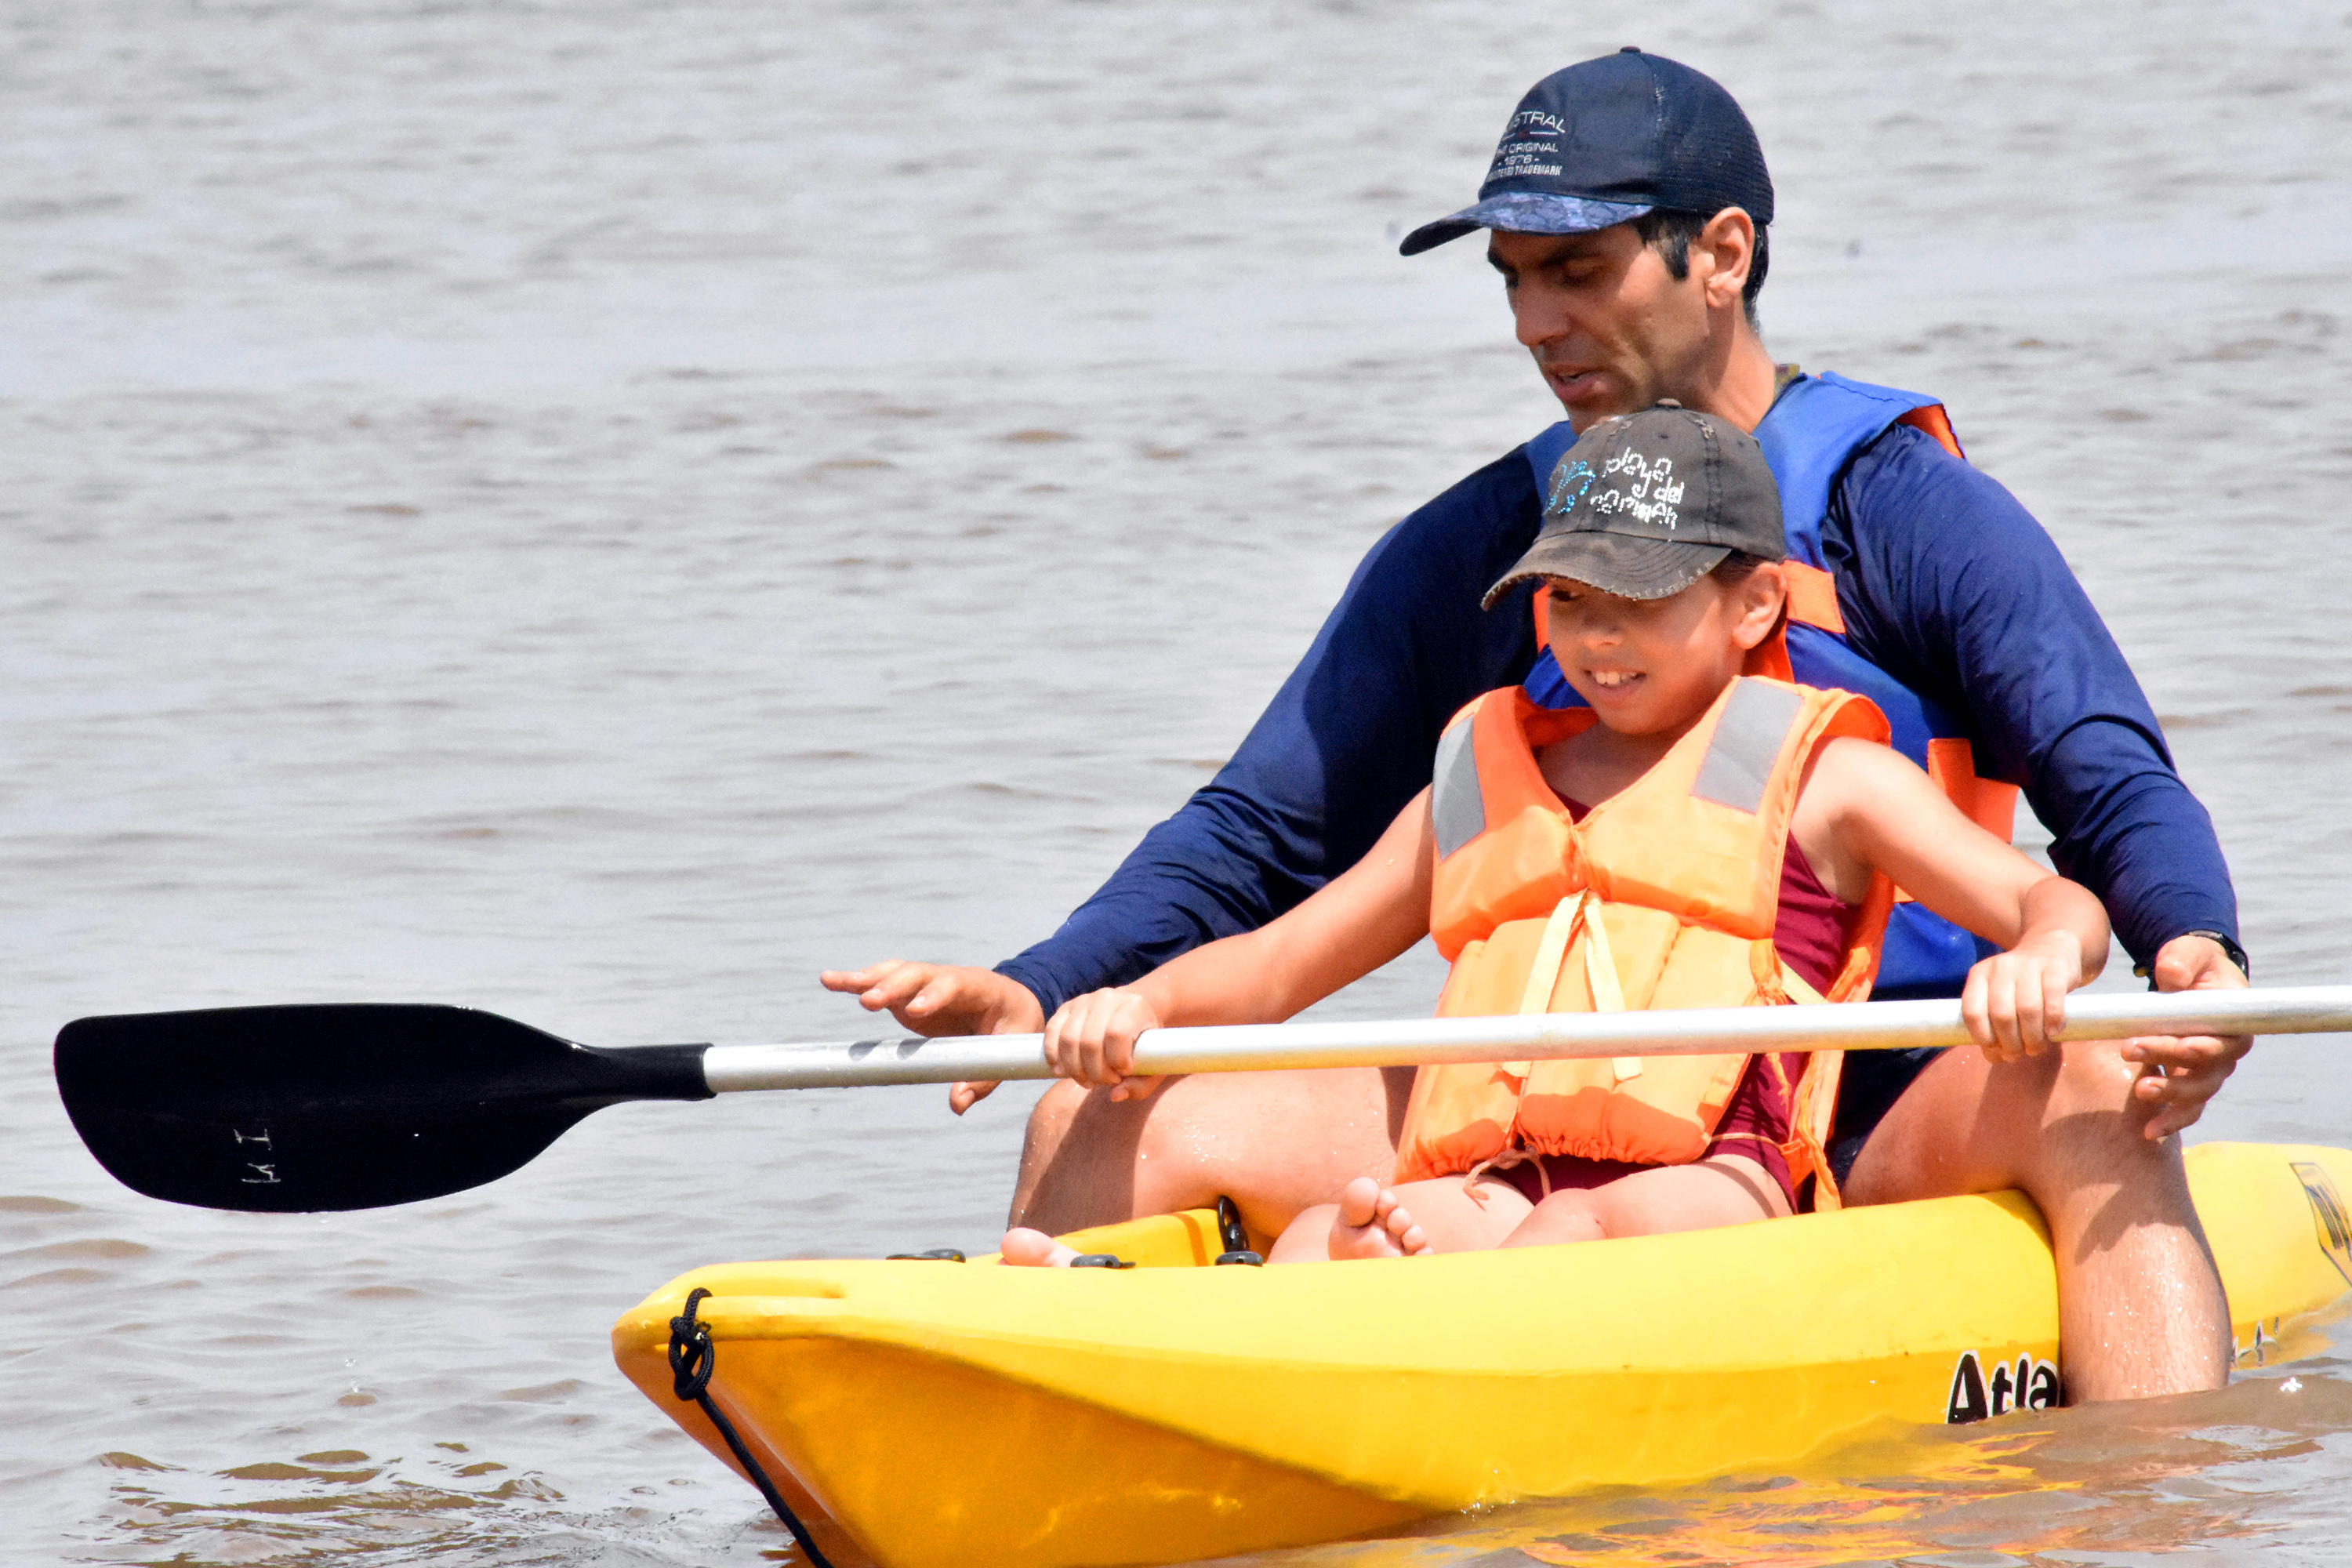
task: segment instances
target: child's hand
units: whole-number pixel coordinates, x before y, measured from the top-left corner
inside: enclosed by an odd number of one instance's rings
[[[1042,1008],[1027,988],[1000,973],[972,967],[940,965],[893,959],[851,972],[824,971],[819,979],[827,990],[857,995],[860,1005],[871,1011],[887,1009],[901,1026],[926,1037],[1037,1032],[1042,1026]],[[959,1082],[950,1087],[950,1108],[959,1116],[996,1088],[995,1081]]]
[[[2085,981],[2081,940],[2073,931],[2058,927],[2035,932],[2010,951],[1979,962],[1969,973],[1962,997],[1963,1016],[1972,1038],[1988,1058],[1999,1064],[2038,1054],[2055,1042],[2064,1025],[2066,994]]]
[[[1045,1026],[1044,1053],[1057,1075],[1090,1086],[1111,1086],[1113,1100],[1141,1100],[1158,1089],[1160,1079],[1129,1077],[1136,1040],[1141,1033],[1162,1025],[1156,1009],[1133,988],[1107,988],[1084,994],[1066,1002]]]

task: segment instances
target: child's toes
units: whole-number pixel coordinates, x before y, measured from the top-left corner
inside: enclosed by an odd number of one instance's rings
[[[1399,1249],[1383,1224],[1377,1222],[1349,1226],[1342,1216],[1334,1220],[1329,1229],[1328,1254],[1334,1259],[1392,1258],[1399,1255]]]
[[[1434,1249],[1423,1228],[1403,1206],[1398,1205],[1387,1221],[1386,1232],[1398,1252],[1404,1256],[1417,1256],[1433,1253]]]
[[[1001,1245],[1001,1255],[1004,1264],[1024,1267],[1066,1267],[1077,1253],[1042,1232],[1025,1227],[1014,1227],[1006,1233]]]
[[[1358,1177],[1348,1183],[1339,1195],[1338,1224],[1350,1227],[1359,1227],[1376,1223],[1380,1216],[1380,1208],[1383,1202],[1393,1204],[1393,1196],[1381,1189],[1370,1177]]]

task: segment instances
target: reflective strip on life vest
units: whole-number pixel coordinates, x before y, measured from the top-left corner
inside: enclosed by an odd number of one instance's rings
[[[1441,737],[1433,773],[1431,807],[1437,856],[1446,858],[1483,832],[1486,825],[1484,796],[1478,775],[1471,718],[1460,717]]]
[[[1739,677],[1718,720],[1690,794],[1753,816],[1760,807],[1784,742],[1803,706],[1804,695],[1797,689]]]

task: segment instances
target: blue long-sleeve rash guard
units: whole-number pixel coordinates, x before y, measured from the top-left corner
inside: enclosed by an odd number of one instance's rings
[[[1516,451],[1473,474],[1396,525],[1370,551],[1304,658],[1218,776],[1144,837],[1108,881],[1050,937],[997,968],[1034,992],[1047,1013],[1085,990],[1129,982],[1198,944],[1266,923],[1360,858],[1431,776],[1434,745],[1446,721],[1478,693],[1524,680],[1537,655],[1528,585],[1482,612],[1482,594],[1529,546],[1540,523],[1540,502],[1527,461]],[[2102,897],[2126,948],[2143,963],[2168,938],[2194,930],[2236,932],[2234,897],[2209,816],[2176,775],[2153,714],[2120,652],[2048,535],[2004,489],[1910,427],[1897,425],[1856,458],[1834,490],[1822,538],[1852,646],[1908,685],[1970,716],[1979,772],[2019,784],[2055,835],[2053,863]]]

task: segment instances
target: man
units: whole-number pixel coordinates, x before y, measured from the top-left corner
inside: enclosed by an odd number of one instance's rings
[[[1630,49],[1555,73],[1521,100],[1475,205],[1414,232],[1407,256],[1484,228],[1517,331],[1570,417],[1400,522],[1368,555],[1303,661],[1219,776],[1155,830],[1054,937],[990,972],[894,963],[825,980],[927,1034],[1033,1029],[1071,995],[1133,978],[1203,941],[1265,923],[1359,858],[1402,805],[1429,781],[1436,737],[1455,710],[1485,689],[1524,680],[1538,701],[1573,701],[1538,651],[1528,593],[1482,615],[1479,595],[1534,539],[1551,463],[1578,428],[1670,398],[1753,431],[1775,470],[1803,592],[1792,593],[1790,647],[1799,680],[1863,690],[1888,711],[1897,741],[1971,815],[2005,833],[2015,785],[2053,831],[2058,868],[2099,894],[2129,952],[2163,990],[2245,984],[2231,888],[2208,818],[2175,774],[2147,700],[2051,541],[2004,489],[1966,465],[1935,400],[1775,366],[1755,326],[1774,195],[1752,127],[1719,85],[1676,63]],[[2250,1043],[2205,1038],[2084,1044],[2005,1063],[1973,1049],[1852,1057],[1832,1152],[1851,1204],[2021,1187],[2040,1205],[2053,1235],[2068,1396],[2094,1400],[2219,1386],[2231,1359],[2227,1306],[2188,1195],[2177,1142]],[[1387,1175],[1411,1071],[1362,1070],[1183,1078],[1158,1092],[1056,1084],[1032,1116],[1013,1221],[1052,1232],[1234,1196],[1255,1230],[1271,1232],[1358,1174]],[[1976,950],[1964,935],[1909,906],[1888,941],[1879,995],[1955,994]],[[988,1086],[957,1086],[959,1111]]]

